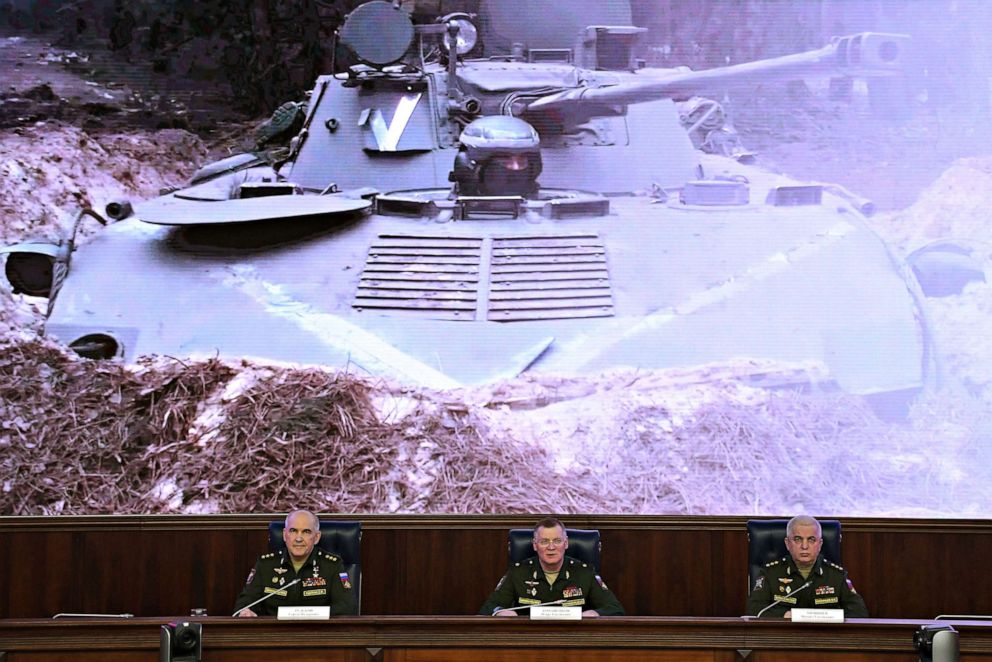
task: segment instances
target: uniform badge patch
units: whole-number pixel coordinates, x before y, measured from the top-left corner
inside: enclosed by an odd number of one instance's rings
[[[596,581],[602,589],[607,590],[608,590],[607,586],[603,580],[602,579],[600,575],[595,575],[595,579]]]
[[[303,591],[303,596],[308,597],[320,595],[326,595],[328,589],[324,588],[319,589],[311,589]]]
[[[255,570],[253,567],[246,580],[246,585],[251,583],[255,576]]]
[[[341,582],[343,587],[347,590],[351,590],[352,586],[349,579],[348,574],[344,572],[339,573],[339,578]]]
[[[763,587],[764,581],[764,576],[758,576],[755,582],[753,589],[755,591],[759,590]]]
[[[852,593],[857,594],[857,592],[854,587],[852,582],[849,578],[848,580],[847,578],[846,583],[849,589]]]

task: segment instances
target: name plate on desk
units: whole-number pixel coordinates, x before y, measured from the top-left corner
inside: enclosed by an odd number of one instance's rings
[[[817,623],[844,623],[844,613],[843,609],[805,608],[793,608],[791,611],[791,620],[794,622]]]
[[[530,616],[531,620],[581,620],[581,607],[543,606],[530,607]]]
[[[279,606],[277,614],[277,620],[328,620],[330,617],[330,606]]]

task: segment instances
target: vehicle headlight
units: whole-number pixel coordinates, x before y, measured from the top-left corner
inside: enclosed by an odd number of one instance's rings
[[[52,291],[54,264],[60,252],[60,246],[46,243],[30,243],[17,245],[0,249],[0,253],[8,253],[5,268],[5,274],[13,289],[14,293],[18,294],[22,293],[32,296],[49,297]]]
[[[457,33],[455,46],[457,55],[462,56],[472,51],[478,43],[478,28],[467,13],[450,14],[442,18],[441,22],[445,24],[455,23],[459,29]],[[450,51],[451,47],[451,38],[450,33],[446,33],[443,38],[445,48]]]

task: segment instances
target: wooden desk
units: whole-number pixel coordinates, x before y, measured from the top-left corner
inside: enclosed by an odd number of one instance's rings
[[[324,622],[282,622],[271,619],[236,619],[216,616],[191,619],[203,624],[204,659],[208,662],[246,662],[291,659],[298,662],[548,662],[551,648],[573,662],[635,660],[647,662],[732,662],[744,659],[739,651],[752,650],[747,662],[780,662],[799,660],[806,662],[881,662],[918,660],[911,641],[918,626],[932,621],[855,619],[843,624],[795,624],[777,619],[631,617],[592,619],[576,622],[545,622],[487,617],[367,616],[335,618]],[[0,619],[0,652],[7,653],[2,662],[92,662],[157,661],[160,625],[175,619],[139,618],[123,620],[72,619],[58,620],[24,619]],[[992,624],[979,622],[951,622],[960,633],[962,660],[992,660]]]

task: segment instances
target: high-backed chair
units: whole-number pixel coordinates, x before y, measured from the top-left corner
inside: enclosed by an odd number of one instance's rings
[[[747,520],[748,550],[748,590],[749,594],[764,564],[788,555],[785,541],[788,519],[775,519],[773,520]],[[821,553],[825,558],[834,563],[841,564],[841,523],[837,520],[818,520],[821,526],[823,541]]]
[[[565,554],[593,566],[598,574],[600,571],[600,559],[601,545],[599,530],[566,529],[569,546]],[[512,529],[509,531],[508,552],[510,565],[519,562],[536,555],[533,545],[533,529]]]
[[[320,520],[321,535],[316,547],[340,557],[352,585],[359,614],[361,613],[361,534],[361,523],[357,521],[346,521]],[[282,535],[285,527],[285,520],[269,522],[269,538],[268,545],[270,551],[280,551],[286,548]]]

